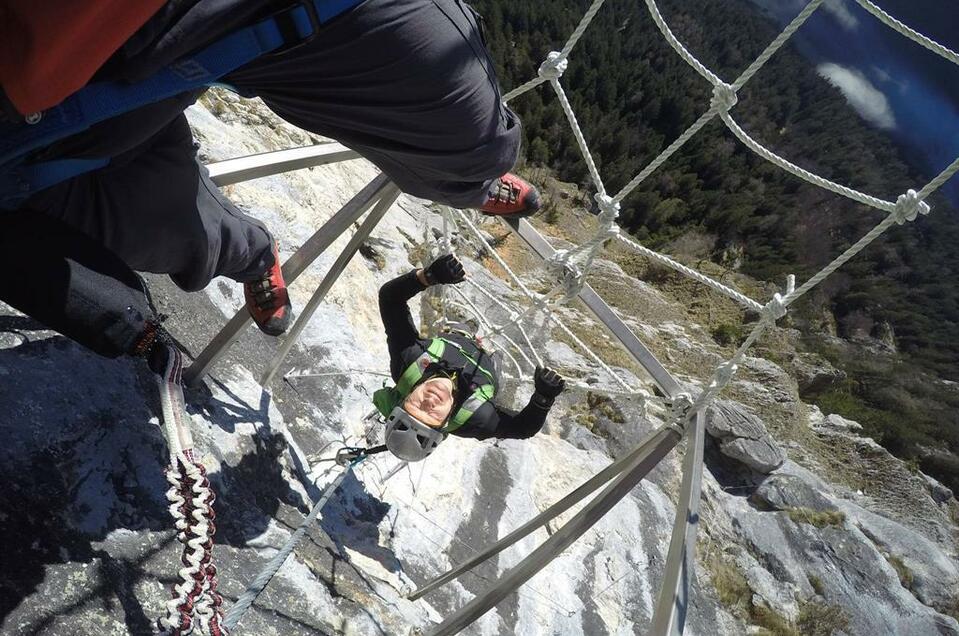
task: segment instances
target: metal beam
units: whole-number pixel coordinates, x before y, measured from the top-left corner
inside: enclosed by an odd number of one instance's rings
[[[351,199],[303,244],[284,264],[282,269],[287,285],[292,284],[301,273],[377,200],[382,196],[382,191],[389,185],[389,179],[384,175],[378,175]],[[252,321],[247,310],[244,306],[233,317],[217,334],[197,357],[193,363],[184,373],[184,381],[189,386],[195,386],[215,363],[238,338],[243,328]]]
[[[581,536],[632,490],[638,482],[646,476],[680,440],[680,432],[670,427],[663,427],[656,432],[646,453],[636,455],[618,478],[613,481],[596,497],[584,506],[582,510],[521,562],[501,577],[496,585],[445,619],[434,631],[430,632],[430,636],[450,636],[465,628],[526,582]]]
[[[269,367],[262,377],[261,384],[264,388],[270,384],[282,363],[306,326],[317,308],[357,251],[392,205],[400,194],[399,188],[391,183],[382,191],[381,197],[363,223],[357,230],[327,273],[280,346]]]
[[[421,587],[408,596],[409,600],[416,600],[454,579],[483,562],[505,550],[578,503],[597,490],[623,471],[637,456],[649,452],[657,434],[654,430],[644,441],[629,452],[612,463],[574,490],[523,525],[510,533],[480,553]]]
[[[682,391],[677,382],[645,345],[614,312],[610,306],[586,283],[579,293],[578,297],[603,325],[607,328],[626,350],[650,375],[659,388],[668,396],[673,397]],[[513,231],[536,253],[545,260],[550,258],[557,252],[542,235],[530,223],[523,219],[505,220]]]
[[[251,155],[213,163],[207,166],[212,180],[218,187],[285,172],[359,158],[360,154],[337,143],[320,144]]]
[[[682,634],[689,608],[692,575],[694,567],[696,536],[698,527],[702,480],[705,421],[704,411],[699,411],[687,429],[687,449],[683,464],[683,477],[670,544],[667,555],[664,576],[657,605],[648,636],[674,636]]]

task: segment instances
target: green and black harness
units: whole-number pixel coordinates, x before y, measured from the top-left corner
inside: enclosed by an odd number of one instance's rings
[[[454,351],[476,368],[476,375],[482,375],[485,381],[477,386],[467,398],[458,402],[458,408],[454,405],[454,411],[440,430],[444,433],[448,434],[464,426],[483,404],[492,399],[495,394],[495,376],[491,371],[483,367],[473,354],[461,345],[449,339],[440,337],[431,339],[427,347],[417,358],[407,365],[394,387],[384,387],[376,391],[373,396],[373,402],[379,412],[386,418],[395,407],[401,405],[414,388],[423,381],[439,375],[454,376],[462,372],[464,364],[455,359]],[[458,383],[454,380],[454,387],[458,388]]]

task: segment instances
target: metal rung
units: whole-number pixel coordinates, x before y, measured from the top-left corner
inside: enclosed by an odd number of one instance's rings
[[[332,217],[284,263],[282,270],[284,278],[288,285],[293,283],[299,275],[377,200],[381,197],[383,189],[390,183],[386,175],[378,175],[349,201]],[[184,381],[189,386],[196,386],[211,367],[239,337],[242,331],[252,320],[244,306],[233,317],[214,337],[184,373]]]
[[[207,166],[210,177],[218,187],[300,169],[360,158],[360,154],[337,143],[321,144],[246,156],[213,163]]]

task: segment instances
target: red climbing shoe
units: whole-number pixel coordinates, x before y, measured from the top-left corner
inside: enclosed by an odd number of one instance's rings
[[[275,242],[273,246],[274,263],[261,277],[253,281],[244,283],[244,293],[249,313],[260,330],[265,333],[272,336],[278,336],[284,333],[289,327],[293,318],[292,309],[286,285],[282,275],[281,264]]]
[[[530,183],[511,173],[507,173],[492,183],[489,189],[487,201],[478,209],[485,214],[513,218],[520,218],[528,216],[538,211],[541,206],[539,191]]]

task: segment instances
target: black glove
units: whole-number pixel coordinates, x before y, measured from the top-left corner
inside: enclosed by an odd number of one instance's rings
[[[535,392],[532,399],[535,403],[544,408],[550,408],[556,398],[565,388],[565,380],[556,372],[548,368],[536,367],[534,374],[534,378]]]
[[[461,282],[465,279],[465,272],[462,263],[452,254],[448,254],[435,259],[424,271],[424,276],[428,285],[443,284],[455,284]]]

